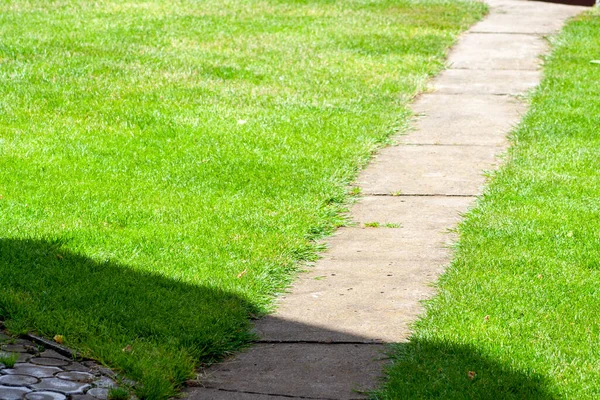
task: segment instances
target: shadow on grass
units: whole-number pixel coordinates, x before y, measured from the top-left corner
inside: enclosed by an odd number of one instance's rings
[[[349,333],[269,316],[257,322],[256,328],[266,339],[231,359],[206,369],[200,376],[201,387],[185,390],[190,400],[239,398],[231,393],[257,393],[296,398],[341,399],[361,398],[357,393],[370,392],[373,399],[388,400],[405,399],[476,400],[533,399],[546,400],[555,399],[549,381],[542,375],[514,369],[492,357],[485,356],[477,348],[451,343],[440,343],[416,339],[410,342],[391,345],[377,344],[374,337]],[[383,383],[380,379],[384,367],[389,373]],[[378,385],[382,385],[382,389],[375,391]]]
[[[237,295],[215,288],[192,285],[172,279],[139,271],[111,261],[101,262],[70,252],[59,242],[0,238],[0,319],[5,319],[8,329],[16,333],[31,331],[51,338],[58,333],[65,336],[67,345],[74,347],[83,353],[127,372],[129,376],[143,384],[138,394],[147,398],[165,398],[173,394],[176,387],[191,376],[200,361],[211,361],[247,344],[253,339],[249,331],[248,314],[257,312],[249,302]]]
[[[483,355],[476,348],[450,343],[436,343],[421,339],[413,339],[410,343],[394,344],[392,354],[393,365],[389,369],[389,379],[384,390],[376,394],[375,399],[479,399],[483,400],[526,399],[549,400],[558,398],[550,393],[549,381],[540,374],[519,371]]]
[[[136,392],[140,398],[161,399],[172,396],[179,385],[193,376],[200,362],[215,360],[250,343],[253,337],[249,332],[248,314],[257,312],[249,301],[237,295],[215,288],[193,285],[157,275],[141,272],[114,262],[100,262],[68,251],[61,243],[36,240],[0,239],[0,318],[6,319],[8,328],[14,332],[33,331],[50,338],[57,334],[64,335],[69,346],[125,372],[140,384]],[[449,343],[433,343],[416,339],[412,343],[394,345],[393,362],[385,390],[374,396],[384,399],[554,399],[547,389],[548,384],[541,375],[518,371],[480,354],[476,349]],[[298,350],[298,357],[290,357],[285,368],[275,365],[262,366],[273,361],[265,358],[250,366],[256,377],[248,380],[247,391],[260,393],[261,388],[251,387],[259,384],[265,387],[278,380],[283,392],[289,389],[287,378],[295,376],[295,387],[311,388],[317,398],[320,381],[328,376],[333,384],[340,382],[335,374],[346,374],[355,371],[364,375],[365,371],[355,367],[372,362],[372,354],[367,352],[360,357],[357,349],[349,345],[345,351],[323,350],[317,346],[310,352]],[[327,346],[327,340],[337,340],[349,343],[373,342],[373,338],[354,336],[345,333],[269,317],[279,330],[291,332],[307,332]],[[252,352],[272,345],[259,345],[240,356],[253,361]],[[317,364],[322,371],[318,380],[306,370],[315,369]],[[338,367],[350,361],[353,366],[345,372]],[[370,369],[376,376],[382,363],[377,363],[376,369]],[[468,372],[475,371],[474,379],[469,379]],[[235,376],[235,369],[227,373]]]

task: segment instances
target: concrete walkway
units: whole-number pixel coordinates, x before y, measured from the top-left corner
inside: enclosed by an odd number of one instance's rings
[[[494,168],[507,145],[505,137],[527,108],[518,97],[536,86],[540,78],[540,56],[549,50],[544,36],[558,31],[567,18],[581,12],[583,8],[547,3],[511,0],[487,0],[492,10],[487,18],[464,34],[449,56],[449,68],[431,83],[432,91],[417,98],[412,107],[416,115],[413,131],[399,139],[400,145],[383,149],[357,181],[365,197],[350,211],[358,227],[340,229],[328,242],[329,249],[315,267],[298,279],[290,294],[282,297],[277,313],[257,322],[256,329],[261,339],[248,351],[203,372],[200,380],[205,387],[189,389],[187,395],[193,399],[274,400],[288,398],[331,399],[359,399],[365,397],[362,391],[377,387],[385,357],[385,343],[406,341],[409,336],[409,325],[421,311],[420,301],[433,295],[431,284],[443,270],[451,255],[447,245],[455,237],[445,232],[454,227],[482,190],[485,180],[483,171]],[[363,224],[372,222],[400,224],[399,228],[365,228]]]

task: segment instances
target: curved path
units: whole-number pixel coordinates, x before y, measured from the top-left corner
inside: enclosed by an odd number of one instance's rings
[[[399,138],[400,145],[383,149],[357,181],[365,197],[350,211],[358,226],[341,229],[327,241],[329,249],[311,271],[299,277],[290,294],[281,297],[278,312],[255,323],[260,339],[251,349],[205,371],[200,378],[203,387],[189,389],[186,394],[193,399],[273,400],[289,398],[328,399],[358,399],[366,397],[360,392],[377,386],[384,358],[385,343],[407,341],[410,325],[421,311],[420,301],[432,295],[431,284],[442,271],[451,255],[446,244],[454,239],[446,231],[454,227],[482,189],[485,182],[483,171],[494,168],[507,143],[505,137],[527,108],[518,97],[536,86],[540,78],[540,56],[548,51],[546,35],[557,32],[566,19],[584,10],[580,7],[516,0],[488,0],[490,15],[465,33],[449,55],[449,68],[432,81],[432,91],[417,98],[412,107],[416,115],[413,132]],[[364,223],[396,224],[401,227],[366,228]]]

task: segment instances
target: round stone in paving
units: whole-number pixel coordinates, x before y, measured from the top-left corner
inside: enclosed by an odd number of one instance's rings
[[[0,385],[13,386],[25,386],[38,383],[39,379],[33,376],[29,375],[11,374],[13,375],[6,375],[0,376]]]
[[[70,362],[65,360],[56,358],[40,357],[35,357],[30,360],[31,363],[44,366],[57,366],[55,367],[65,366],[70,364]]]
[[[86,393],[89,395],[95,397],[95,398],[104,400],[108,398],[109,389],[105,388],[93,388]]]
[[[67,372],[62,372],[57,374],[56,377],[67,380],[72,381],[90,383],[96,378],[93,374],[85,372],[73,371],[69,371]]]
[[[116,387],[116,385],[115,381],[107,377],[103,376],[101,376],[96,380],[92,383],[97,387],[104,388],[111,388]]]
[[[92,370],[91,369],[77,362],[74,362],[68,366],[64,366],[63,369],[66,371],[72,371],[85,372],[89,372]]]
[[[27,388],[21,387],[14,387],[4,386],[0,385],[0,399],[5,400],[18,400],[22,399],[23,395],[27,393],[31,392],[31,390]]]
[[[53,350],[46,350],[38,355],[41,357],[55,358],[69,361],[72,359],[66,357],[59,353]]]
[[[24,353],[18,353],[18,357],[17,362],[20,363],[25,363],[29,361],[33,356],[32,354]]]
[[[6,345],[2,345],[1,348],[2,351],[20,353],[27,353],[31,348],[32,347],[28,346],[17,344],[10,344]]]
[[[56,391],[68,394],[72,394],[83,393],[91,385],[83,383],[70,381],[56,378],[47,378],[40,381],[42,382],[29,386],[32,388],[42,391]]]
[[[54,376],[57,373],[63,371],[59,368],[55,367],[41,366],[28,363],[18,363],[11,369],[5,369],[1,371],[4,374],[9,374],[30,375],[39,378],[45,378]]]
[[[66,396],[60,393],[47,391],[39,391],[35,392],[32,392],[28,393],[25,397],[25,399],[30,400],[66,400]]]

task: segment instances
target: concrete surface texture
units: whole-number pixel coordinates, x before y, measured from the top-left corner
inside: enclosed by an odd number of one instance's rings
[[[321,260],[298,278],[289,293],[280,297],[278,312],[255,323],[255,329],[260,338],[255,346],[225,362],[215,365],[200,373],[198,387],[188,389],[186,395],[193,399],[222,399],[259,400],[291,398],[329,399],[360,399],[366,397],[365,392],[378,386],[385,357],[385,343],[407,341],[411,324],[422,310],[420,301],[433,295],[432,285],[451,258],[450,244],[455,238],[447,231],[455,226],[486,185],[484,172],[497,166],[507,145],[506,135],[519,121],[526,107],[519,97],[536,86],[540,78],[541,55],[549,50],[544,36],[557,32],[567,19],[585,8],[548,3],[513,0],[488,0],[490,14],[461,37],[448,58],[448,69],[431,82],[431,90],[417,98],[412,107],[414,112],[413,129],[405,136],[397,137],[399,145],[383,149],[357,180],[364,196],[350,212],[357,226],[341,229],[327,241],[328,249]]]

